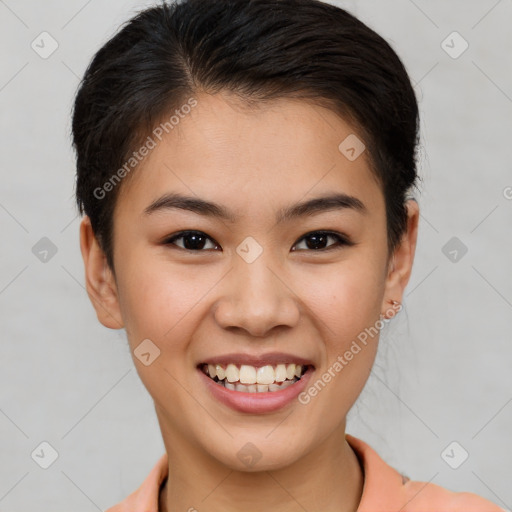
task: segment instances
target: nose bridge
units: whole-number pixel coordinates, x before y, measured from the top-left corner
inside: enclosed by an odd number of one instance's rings
[[[279,286],[280,282],[275,275],[278,271],[270,269],[277,267],[271,258],[262,254],[255,261],[248,263],[240,257],[234,265],[234,269],[236,276],[235,286],[237,287],[235,292],[237,296],[252,297],[257,300],[260,297],[266,296],[270,300],[274,301],[278,299],[277,295],[280,294]]]
[[[276,256],[272,254],[272,249],[269,244],[261,245],[255,238],[248,236],[239,244],[233,257],[233,273],[235,274],[234,283],[236,290],[233,290],[236,295],[244,296],[253,295],[257,298],[258,295],[272,292],[268,299],[272,300],[276,300],[280,281],[276,277],[275,273],[279,272],[279,266]]]
[[[246,246],[242,243],[237,249],[238,254],[234,255],[233,267],[216,309],[216,320],[224,328],[237,327],[245,330],[255,336],[262,336],[277,325],[284,325],[293,326],[298,320],[298,310],[294,295],[288,287],[283,283],[284,279],[279,277],[279,267],[269,251],[262,250],[255,258],[255,247],[250,240]]]

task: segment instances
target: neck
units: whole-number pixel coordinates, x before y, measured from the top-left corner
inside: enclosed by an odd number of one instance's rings
[[[356,512],[362,495],[364,476],[359,460],[345,438],[344,427],[333,434],[314,450],[292,464],[280,469],[256,472],[233,471],[217,461],[204,464],[190,464],[196,455],[186,455],[184,450],[167,451],[169,455],[169,475],[160,494],[159,511],[166,512],[207,510],[213,512],[259,511],[268,508],[281,512],[317,511],[328,512]],[[178,443],[166,443],[166,449]]]

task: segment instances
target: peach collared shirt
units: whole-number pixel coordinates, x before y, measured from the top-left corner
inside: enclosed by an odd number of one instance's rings
[[[373,448],[361,440],[349,434],[345,434],[347,441],[358,457],[364,468],[364,481],[363,492],[357,512],[508,512],[493,503],[473,493],[451,491],[435,484],[418,481],[413,481],[402,475],[382,459]],[[120,503],[110,508],[105,512],[158,512],[158,506],[160,486],[168,475],[168,463],[167,454],[163,454],[139,488]]]

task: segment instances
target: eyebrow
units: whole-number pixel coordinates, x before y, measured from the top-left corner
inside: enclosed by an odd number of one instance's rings
[[[303,217],[325,212],[339,210],[353,210],[363,214],[369,213],[363,202],[354,196],[343,193],[337,193],[311,199],[307,201],[294,204],[285,208],[280,209],[276,216],[276,222],[280,223],[296,218]],[[143,215],[148,216],[156,212],[179,209],[193,212],[200,215],[226,220],[233,223],[236,222],[236,215],[224,206],[195,197],[187,196],[176,193],[167,193],[157,199],[144,209]]]

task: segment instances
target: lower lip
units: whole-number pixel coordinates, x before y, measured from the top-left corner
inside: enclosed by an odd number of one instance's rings
[[[276,411],[291,403],[305,388],[313,372],[313,368],[310,365],[307,370],[301,378],[293,384],[282,390],[271,392],[259,392],[253,393],[236,391],[228,389],[217,383],[205,374],[202,370],[198,368],[198,372],[212,395],[218,400],[226,405],[239,412],[258,414]]]

